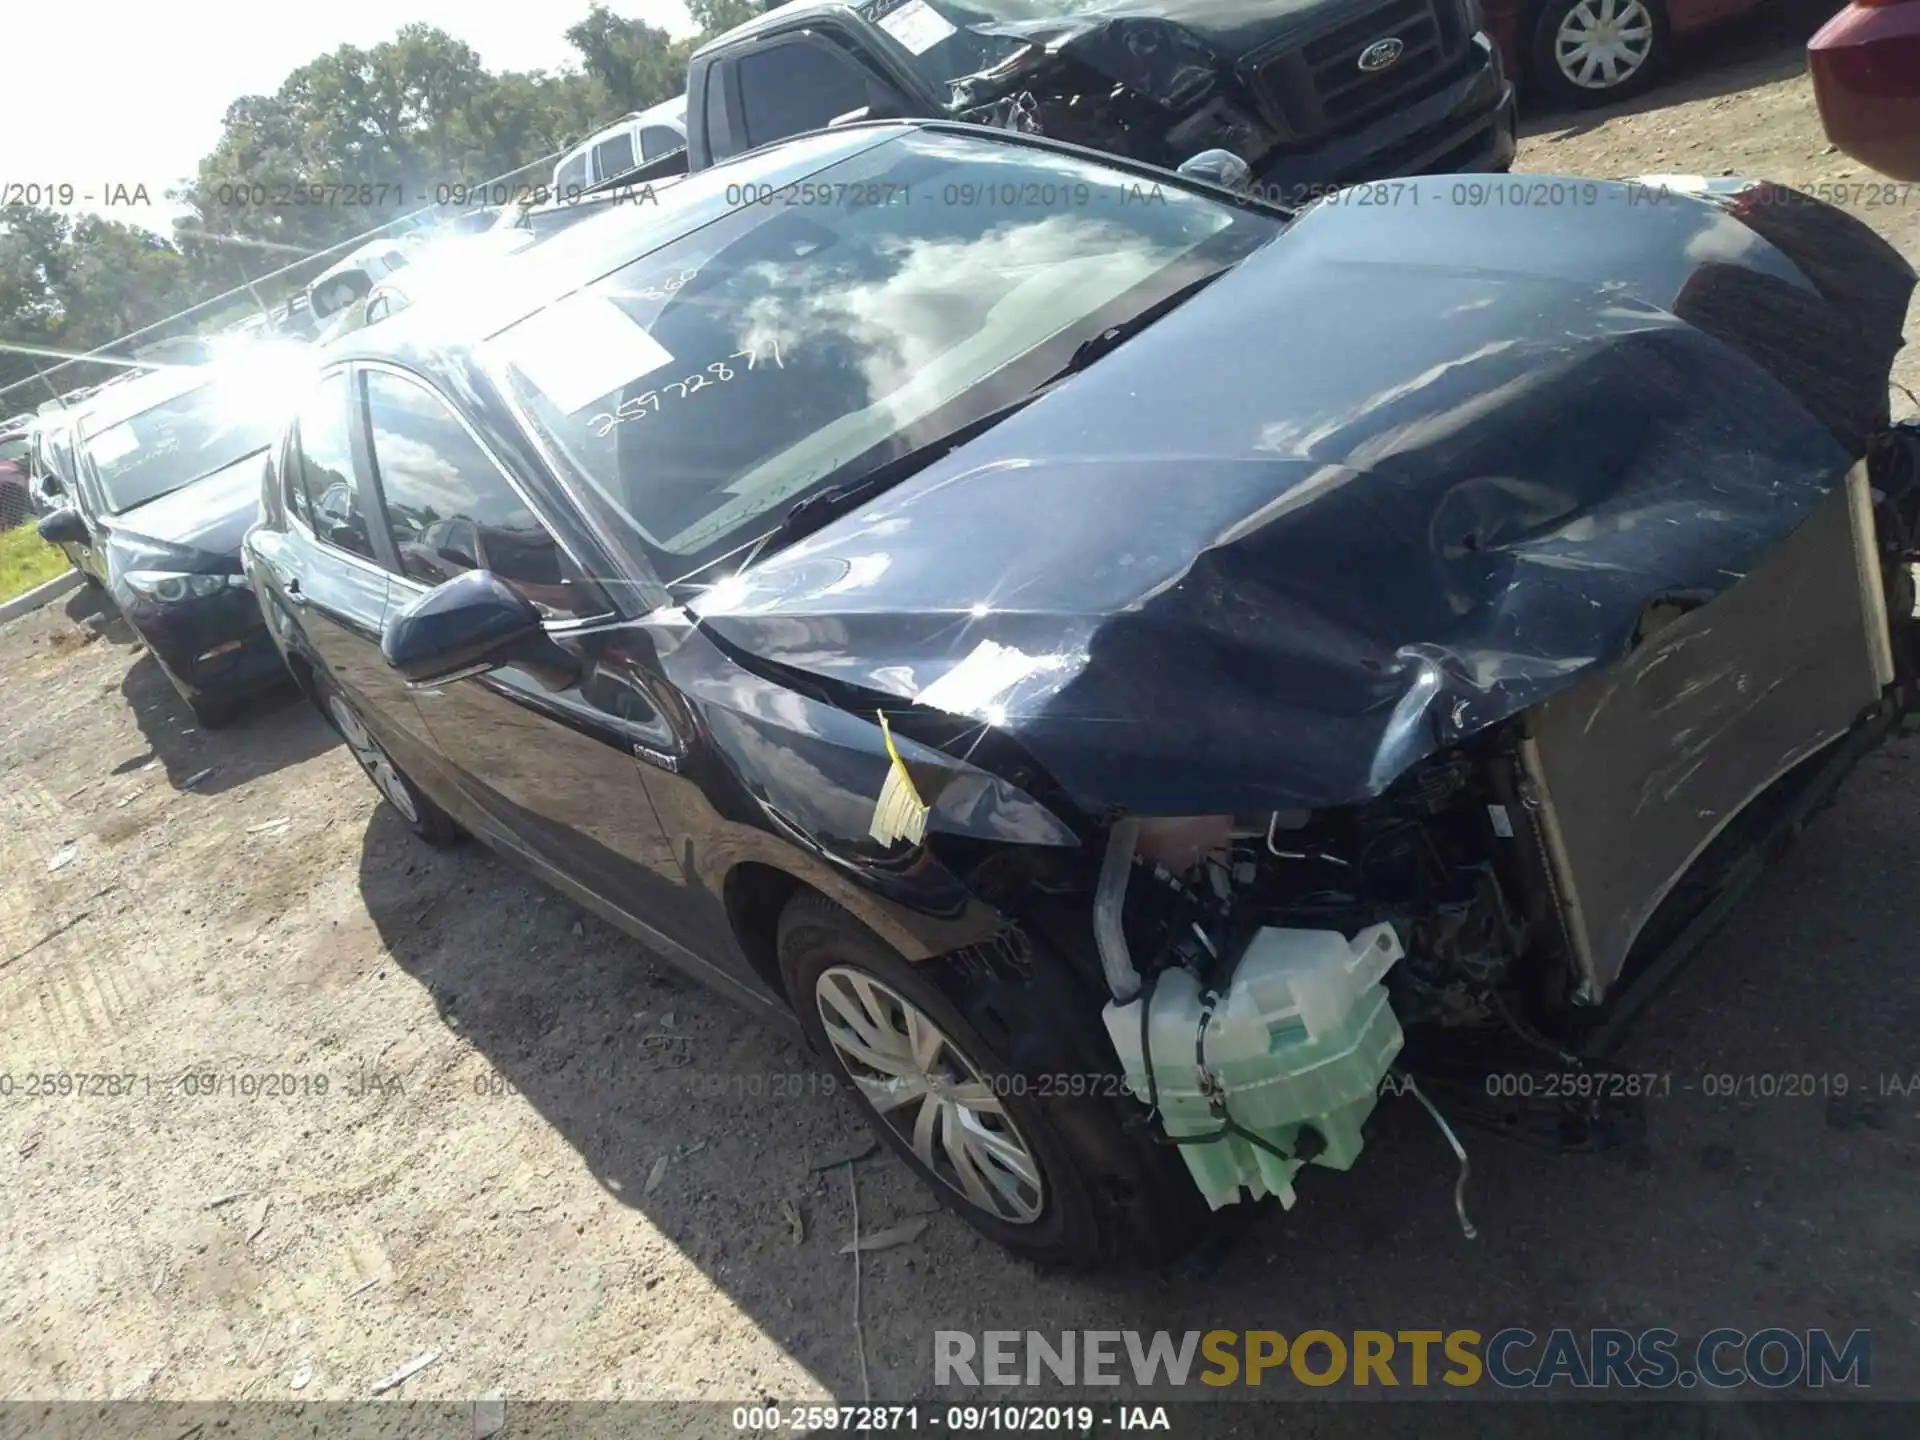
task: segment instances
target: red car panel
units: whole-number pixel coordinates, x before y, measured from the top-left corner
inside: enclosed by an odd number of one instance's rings
[[[1828,138],[1840,149],[1875,170],[1903,181],[1920,181],[1920,4],[1913,0],[1894,0],[1876,5],[1852,4],[1837,14],[1810,40],[1808,58],[1819,112]]]

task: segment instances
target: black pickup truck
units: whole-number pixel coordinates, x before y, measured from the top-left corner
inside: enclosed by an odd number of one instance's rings
[[[698,170],[778,139],[853,119],[925,117],[956,119],[1038,133],[1173,169],[1203,152],[1225,150],[1248,164],[1251,184],[1270,198],[1298,199],[1358,181],[1408,174],[1506,170],[1515,151],[1513,94],[1475,0],[860,0],[795,0],[711,40],[690,58],[686,150],[669,168]]]

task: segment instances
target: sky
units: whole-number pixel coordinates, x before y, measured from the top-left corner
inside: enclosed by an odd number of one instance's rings
[[[162,192],[183,182],[218,140],[222,115],[242,94],[271,93],[293,69],[344,44],[370,47],[409,23],[433,24],[473,46],[488,69],[557,69],[578,59],[563,32],[588,12],[589,0],[307,0],[273,4],[218,0],[17,0],[0,33],[7,65],[0,74],[0,201],[22,197],[20,187],[72,184],[75,194],[94,196],[74,206],[168,233],[173,212]],[[692,29],[681,0],[608,0],[614,12],[684,34]],[[116,186],[129,193],[144,184],[151,206],[105,204]]]

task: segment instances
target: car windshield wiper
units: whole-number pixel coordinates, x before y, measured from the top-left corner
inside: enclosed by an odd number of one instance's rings
[[[1228,266],[1205,274],[1179,287],[1127,318],[1103,329],[1079,344],[1064,367],[1040,386],[1037,393],[1082,370],[1190,299],[1218,279],[1232,267]]]
[[[797,541],[912,474],[928,466],[1021,409],[1188,300],[1226,272],[1224,268],[1196,278],[1125,319],[1080,342],[1064,366],[1032,390],[973,419],[935,439],[899,453],[854,480],[807,495],[789,508],[777,525],[756,544],[740,568],[744,569],[762,554]]]
[[[912,447],[884,461],[854,480],[816,492],[799,500],[787,510],[777,525],[756,545],[741,566],[742,570],[761,554],[789,544],[823,527],[836,517],[855,509],[877,494],[931,464],[1037,399],[1048,388],[1044,385],[984,413],[930,441]]]

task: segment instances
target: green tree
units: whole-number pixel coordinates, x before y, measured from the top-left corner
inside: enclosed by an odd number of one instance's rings
[[[690,17],[699,29],[702,41],[730,30],[779,4],[782,0],[765,0],[764,4],[756,0],[687,0],[687,7]]]
[[[685,89],[686,61],[696,43],[693,39],[676,41],[665,31],[641,21],[625,19],[596,2],[583,19],[567,29],[566,38],[580,53],[585,72],[600,84],[611,104],[611,113],[602,117],[604,123],[618,113],[644,109],[681,93]]]
[[[200,164],[196,183],[180,196],[195,211],[186,228],[199,236],[232,236],[313,250],[339,242],[444,197],[445,187],[478,184],[558,149],[571,137],[589,128],[609,101],[588,75],[486,71],[471,47],[432,27],[411,24],[372,48],[344,46],[295,70],[272,96],[244,96],[229,108],[219,143]]]
[[[87,350],[440,200],[449,186],[474,185],[522,167],[521,179],[544,179],[540,163],[627,110],[643,109],[683,91],[687,57],[696,43],[596,5],[565,34],[580,56],[580,67],[559,72],[486,71],[473,48],[436,28],[412,24],[372,47],[343,46],[296,68],[272,94],[239,96],[228,106],[219,139],[187,186],[168,195],[188,208],[169,242],[124,224],[17,205],[0,211],[0,384],[32,375],[33,361],[4,349],[4,343]],[[690,12],[704,39],[769,7],[757,0],[691,0]],[[275,303],[332,261],[323,254],[268,285],[262,298]],[[102,369],[58,376],[60,389],[105,378]],[[18,392],[0,399],[0,413],[28,400]]]
[[[56,211],[15,204],[0,212],[0,336],[22,345],[78,351],[91,350],[165,318],[191,299],[192,288],[185,257],[165,240],[144,229],[86,214],[75,221]],[[0,349],[0,384],[32,376],[34,357]],[[56,382],[58,390],[105,377],[103,367],[89,367],[86,373],[63,372]],[[0,410],[10,412],[45,395],[19,396],[0,397]]]

